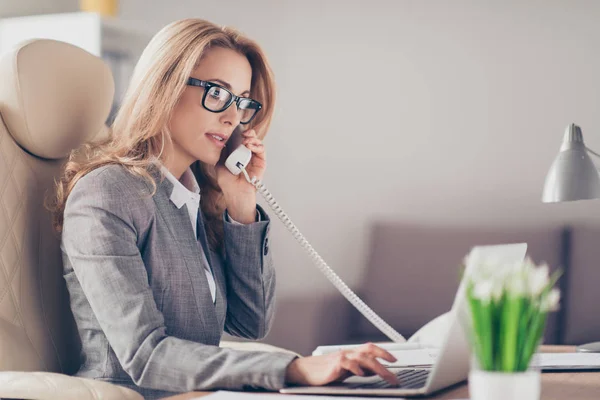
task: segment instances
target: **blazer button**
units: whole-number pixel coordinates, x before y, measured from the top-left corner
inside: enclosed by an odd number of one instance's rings
[[[268,243],[268,238],[266,238],[265,241],[263,253],[266,256],[267,255],[269,250]]]

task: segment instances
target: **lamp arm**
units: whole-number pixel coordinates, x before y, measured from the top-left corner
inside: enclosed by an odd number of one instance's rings
[[[600,158],[600,154],[597,153],[590,149],[591,148],[585,147],[588,152],[593,155],[597,157],[598,158]]]
[[[593,155],[598,158],[600,158],[600,154],[597,153],[592,150],[586,146],[585,148],[587,152]],[[600,168],[596,167],[596,169],[599,173],[600,172]]]

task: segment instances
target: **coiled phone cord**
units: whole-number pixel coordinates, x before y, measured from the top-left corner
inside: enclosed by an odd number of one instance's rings
[[[327,264],[300,232],[291,220],[277,203],[271,193],[266,189],[261,180],[256,179],[256,177],[250,178],[244,167],[240,168],[248,182],[253,185],[262,196],[284,225],[307,252],[315,264],[327,278],[354,307],[360,312],[376,327],[390,339],[394,342],[399,343],[407,342],[405,338],[388,324],[380,317],[355,294]]]

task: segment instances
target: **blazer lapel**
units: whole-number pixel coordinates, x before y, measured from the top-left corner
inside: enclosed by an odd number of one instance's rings
[[[225,322],[226,308],[224,295],[225,285],[224,274],[222,268],[223,268],[222,264],[218,262],[214,262],[212,255],[212,251],[210,251],[206,231],[204,225],[202,211],[199,209],[197,220],[197,228],[198,240],[201,244],[202,248],[207,259],[215,281],[216,292],[215,295],[215,302],[216,314],[219,321],[219,325],[223,327]]]
[[[207,236],[204,226],[202,213],[200,207],[199,209],[197,219],[197,227],[196,231],[197,231],[198,240],[201,244],[203,250],[209,263],[209,267],[212,271],[212,264],[209,248]]]
[[[157,192],[154,197],[156,205],[176,244],[180,249],[193,286],[195,282],[200,283],[200,288],[194,287],[193,292],[200,317],[199,322],[210,341],[218,343],[222,332],[217,328],[218,321],[204,268],[201,250],[191,228],[188,211],[185,205],[179,209],[170,201],[170,194],[174,186],[165,178],[161,181],[157,181]],[[208,259],[210,253],[205,253]]]

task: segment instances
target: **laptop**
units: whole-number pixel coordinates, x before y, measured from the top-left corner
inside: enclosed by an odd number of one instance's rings
[[[468,310],[465,298],[465,283],[463,278],[458,289],[451,309],[448,313],[448,327],[437,354],[434,358],[431,366],[415,368],[394,368],[393,364],[387,367],[392,372],[398,376],[400,382],[399,386],[393,386],[378,376],[365,377],[353,376],[339,383],[334,383],[323,386],[297,386],[281,389],[280,393],[293,394],[348,395],[365,396],[424,396],[462,382],[467,379],[470,368],[470,348],[461,321],[468,316]],[[473,247],[471,251],[485,257],[492,257],[500,262],[511,263],[522,261],[526,255],[527,243],[508,244]],[[474,266],[467,263],[465,272],[467,276]]]

